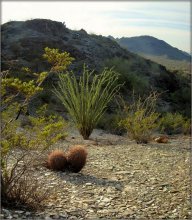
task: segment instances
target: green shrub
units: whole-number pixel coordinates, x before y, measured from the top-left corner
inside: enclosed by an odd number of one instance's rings
[[[172,134],[176,134],[181,133],[186,134],[190,133],[190,129],[191,125],[190,120],[185,118],[179,113],[166,113],[160,120],[160,131],[171,135]]]
[[[192,116],[191,115],[191,108],[190,104],[191,100],[191,89],[189,85],[182,85],[182,87],[177,90],[173,93],[171,93],[171,101],[173,104],[175,110],[178,111],[184,115],[188,117]]]
[[[127,130],[129,137],[133,139],[138,143],[146,143],[151,139],[151,135],[152,131],[158,127],[157,118],[158,120],[159,114],[155,112],[155,107],[157,98],[157,94],[156,93],[152,93],[144,100],[143,101],[140,97],[130,105],[129,106],[125,106],[125,111],[127,116],[122,120],[118,123],[122,126]]]
[[[65,137],[65,131],[67,123],[60,117],[54,115],[44,116],[46,105],[39,111],[37,113],[36,117],[29,116],[26,122],[24,124],[20,118],[22,114],[26,115],[29,104],[43,89],[42,85],[49,75],[49,72],[35,73],[32,74],[27,68],[22,69],[33,76],[33,80],[29,80],[25,82],[18,78],[14,77],[9,70],[1,72],[1,109],[0,107],[1,115],[1,184],[1,189],[2,201],[6,204],[12,202],[12,206],[16,205],[20,203],[28,205],[33,204],[33,207],[38,207],[40,203],[45,197],[41,197],[40,192],[36,190],[40,186],[35,184],[28,187],[29,183],[32,184],[34,182],[26,180],[29,171],[34,162],[38,160],[39,156],[45,149],[59,140]],[[59,54],[57,50],[47,48],[45,56],[53,65],[52,71],[56,72],[65,70],[72,60],[68,53]],[[32,154],[30,148],[34,150]],[[25,129],[21,128],[22,125]],[[55,60],[51,59],[54,57]]]
[[[93,75],[94,71],[89,71],[85,66],[84,69],[83,74],[80,78],[78,83],[76,77],[72,72],[65,74],[59,75],[60,80],[58,84],[58,89],[55,88],[54,92],[56,96],[60,99],[63,104],[68,111],[72,119],[76,125],[80,133],[84,139],[88,139],[99,120],[102,116],[106,109],[107,105],[118,91],[120,87],[120,85],[116,83],[118,79],[118,75],[111,69],[106,69],[99,75]]]
[[[176,71],[172,73],[176,78],[177,82],[177,87],[175,91],[170,94],[170,100],[173,104],[174,110],[174,112],[178,112],[185,116],[189,118],[191,117],[191,104],[190,106],[191,100],[191,87],[190,78],[190,74],[185,74],[181,71]]]
[[[141,72],[145,69],[144,67],[145,65],[143,64],[140,66],[137,64],[140,63],[140,65],[142,60],[138,62],[136,60],[135,63],[131,62],[127,59],[119,58],[120,57],[116,57],[105,61],[105,65],[109,68],[115,67],[113,69],[119,73],[119,81],[120,83],[124,83],[124,86],[122,87],[122,91],[127,92],[127,89],[132,91],[133,90],[136,92],[134,93],[141,94],[146,93],[149,89],[149,81],[147,77],[146,76],[148,71],[144,72],[145,73]]]

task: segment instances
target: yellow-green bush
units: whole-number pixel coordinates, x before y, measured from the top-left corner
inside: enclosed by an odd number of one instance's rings
[[[140,97],[135,101],[131,105],[125,106],[126,117],[119,122],[119,125],[123,126],[126,130],[128,134],[129,137],[133,139],[138,143],[146,143],[151,139],[151,135],[154,130],[154,129],[158,128],[158,125],[157,120],[159,116],[159,114],[155,112],[155,106],[157,97],[157,93],[152,93],[144,100],[143,101]]]
[[[45,116],[46,106],[44,106],[37,112],[36,117],[28,116],[28,126],[24,126],[24,130],[22,127],[22,121],[20,120],[20,116],[26,113],[28,105],[38,93],[43,90],[42,84],[48,76],[50,72],[43,72],[38,74],[33,73],[34,79],[24,82],[20,79],[14,77],[9,71],[1,72],[1,105],[0,109],[1,113],[1,188],[2,200],[5,202],[14,201],[18,204],[21,202],[25,204],[32,200],[37,204],[33,204],[38,206],[37,202],[39,195],[35,196],[36,200],[32,199],[31,190],[25,191],[27,188],[22,188],[27,182],[25,181],[28,170],[30,170],[32,164],[39,156],[43,150],[66,136],[66,132],[67,122],[61,117],[54,115]],[[44,57],[48,59],[53,64],[53,68],[51,70],[56,72],[65,70],[72,60],[68,53],[59,53],[57,50],[46,48]],[[30,149],[37,150],[37,152],[30,155]],[[36,185],[31,187],[35,194],[37,189]],[[11,165],[7,162],[11,160]],[[18,200],[22,197],[22,201]],[[53,60],[51,56],[55,57]],[[17,149],[16,153],[13,152]],[[38,157],[34,158],[34,155]],[[30,73],[30,71],[26,70]]]
[[[71,63],[74,59],[74,58],[70,56],[70,54],[66,52],[61,53],[60,54],[58,49],[50,48],[46,47],[45,50],[45,54],[43,56],[48,62],[52,64],[52,66],[51,71],[58,72],[62,72],[66,70],[67,68]]]
[[[159,127],[161,132],[169,134],[179,134],[177,133],[189,134],[190,132],[191,124],[190,120],[184,117],[179,113],[166,113],[160,120],[160,125]]]
[[[145,116],[146,109],[142,109],[137,111],[132,115],[129,115],[126,119],[122,120],[121,123],[127,131],[129,136],[135,140],[138,142],[136,143],[147,143],[150,139],[152,131],[158,127],[158,123],[156,122],[159,116],[159,114],[154,112],[147,116]]]

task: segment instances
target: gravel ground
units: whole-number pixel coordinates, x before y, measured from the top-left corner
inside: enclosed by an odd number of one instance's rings
[[[33,174],[35,178],[42,182],[44,187],[54,191],[51,197],[46,201],[46,205],[44,210],[40,212],[31,212],[24,210],[12,210],[2,207],[1,219],[68,219],[72,220],[79,219],[191,219],[190,190],[190,137],[184,136],[170,136],[168,144],[161,144],[153,142],[144,145],[138,144],[125,137],[108,134],[101,130],[95,130],[91,137],[91,140],[85,141],[74,131],[67,139],[55,146],[66,150],[70,146],[77,144],[85,144],[88,151],[88,157],[86,166],[80,173],[54,172],[42,167],[36,167]]]

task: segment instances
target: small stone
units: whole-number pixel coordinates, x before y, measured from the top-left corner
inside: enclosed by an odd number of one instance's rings
[[[87,183],[84,185],[88,186],[92,186],[92,183]]]
[[[48,216],[47,217],[46,215],[45,220],[52,220],[52,218]]]
[[[87,215],[87,219],[99,219],[97,215],[93,213],[94,214]]]
[[[75,220],[79,219],[75,216],[72,216],[67,219],[69,220]]]
[[[109,187],[106,189],[107,194],[109,194],[114,193],[114,192],[113,188]]]
[[[53,215],[52,218],[55,219],[59,219],[59,215]]]
[[[125,216],[134,214],[134,211],[132,209],[128,209],[124,211],[123,214],[124,216],[125,214]]]
[[[114,170],[115,168],[115,166],[113,166],[108,169],[110,170]]]
[[[167,186],[166,188],[165,186],[163,189],[163,192],[167,192],[168,190]]]
[[[15,213],[19,214],[23,214],[25,212],[21,210],[17,210],[19,211],[15,211]]]
[[[130,186],[126,185],[128,186],[125,186],[124,190],[125,192],[129,192],[133,191],[134,188]]]
[[[2,213],[3,211],[6,215],[10,215],[10,214],[9,210],[5,209],[2,209]]]
[[[119,175],[124,174],[131,174],[131,172],[129,171],[121,171],[114,173],[118,175],[121,174]]]
[[[122,186],[120,184],[116,184],[115,187],[117,190],[122,191]]]
[[[111,199],[107,198],[103,198],[102,202],[107,203],[111,201]]]
[[[100,214],[107,214],[108,212],[108,210],[106,209],[101,209],[103,210],[98,210],[97,213]]]
[[[146,205],[150,205],[156,200],[153,199],[145,203]]]
[[[164,187],[170,186],[170,184],[168,183],[164,183],[159,186]]]
[[[179,193],[179,191],[177,190],[173,190],[169,192],[173,193]]]
[[[27,216],[31,215],[31,212],[26,212],[25,215]]]
[[[64,206],[62,205],[59,205],[55,206],[55,208],[62,208]]]

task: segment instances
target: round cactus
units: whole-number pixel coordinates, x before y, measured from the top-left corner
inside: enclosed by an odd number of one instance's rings
[[[74,172],[78,172],[82,170],[81,169],[85,166],[86,162],[87,155],[87,151],[84,146],[78,145],[74,145],[76,146],[71,147],[67,153],[67,159],[69,167],[69,171],[70,170]]]
[[[64,152],[60,150],[55,150],[53,151],[48,155],[47,166],[49,169],[60,171],[64,171],[67,167],[67,160],[66,156]]]

